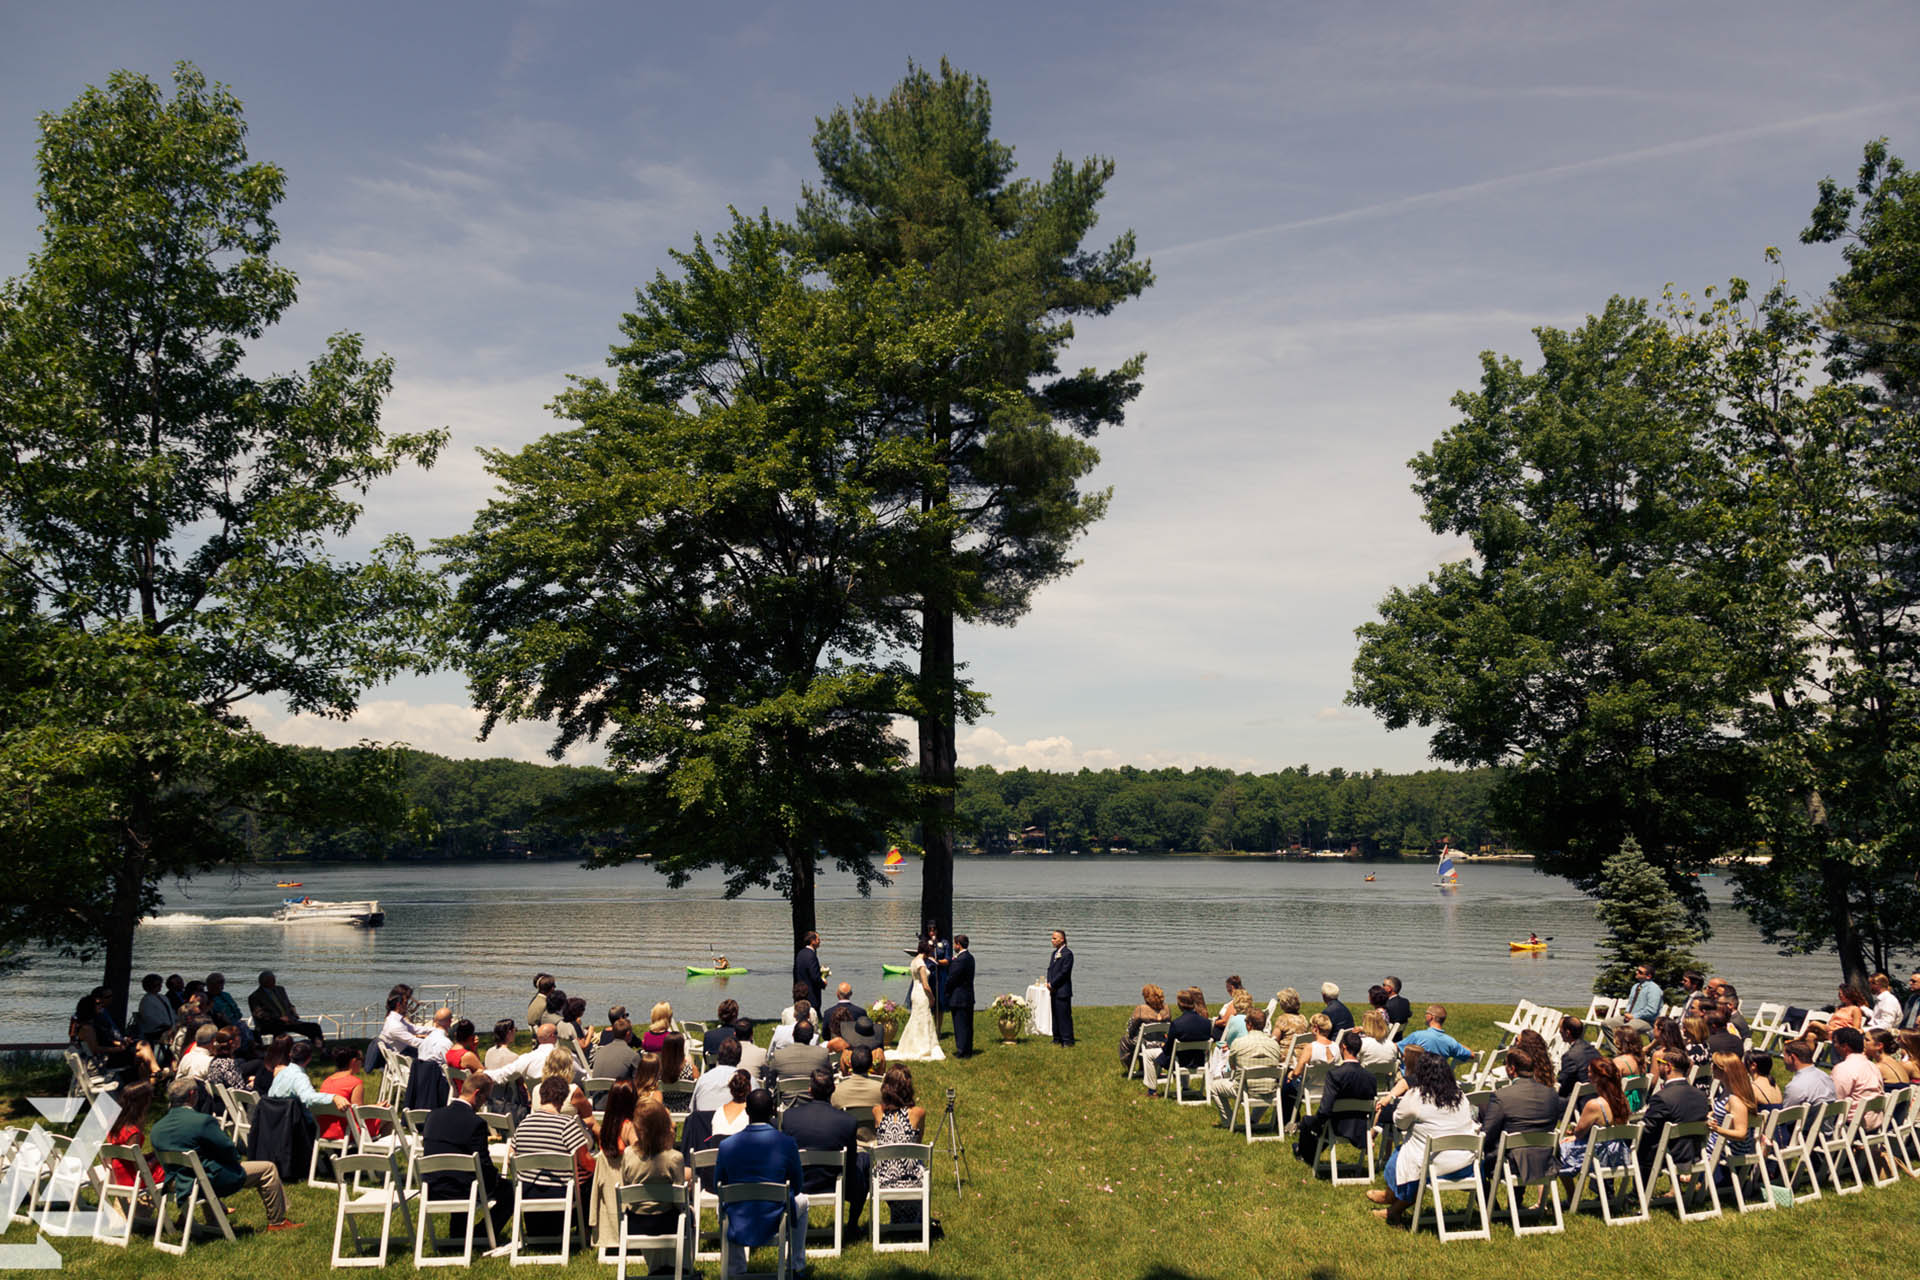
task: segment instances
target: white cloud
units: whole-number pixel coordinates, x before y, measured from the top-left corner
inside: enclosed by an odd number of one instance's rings
[[[554,736],[550,725],[524,722],[498,725],[488,740],[480,741],[481,712],[465,704],[442,702],[419,704],[393,699],[364,702],[353,717],[345,720],[257,711],[251,718],[256,728],[271,739],[292,745],[333,748],[351,746],[368,740],[409,746],[453,758],[479,759],[502,758],[549,764],[554,762],[548,751]],[[579,765],[604,764],[604,754],[596,745],[582,744],[568,750],[560,762]]]
[[[1073,772],[1083,768],[1099,771],[1128,765],[1148,769],[1173,767],[1184,769],[1205,766],[1252,770],[1259,766],[1251,757],[1231,757],[1209,752],[1122,751],[1106,748],[1080,748],[1067,736],[1057,735],[1015,743],[991,728],[977,725],[958,734],[957,751],[959,762],[965,766],[988,765],[1004,770],[1024,768],[1054,772]]]

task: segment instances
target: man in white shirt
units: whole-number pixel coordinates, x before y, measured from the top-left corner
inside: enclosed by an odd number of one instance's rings
[[[1871,1008],[1868,1023],[1871,1028],[1894,1030],[1899,1027],[1903,1010],[1902,1003],[1893,990],[1890,977],[1884,973],[1875,973],[1870,977]]]
[[[176,1067],[176,1078],[203,1080],[212,1061],[210,1050],[217,1029],[211,1022],[202,1024],[196,1031],[193,1044],[182,1056]]]
[[[548,1057],[557,1049],[557,1024],[543,1024],[535,1030],[535,1046],[506,1065],[486,1072],[497,1085],[521,1081],[536,1089],[544,1073]],[[584,1082],[585,1077],[576,1060],[572,1062],[572,1078],[576,1084]],[[569,1050],[561,1050],[569,1060],[573,1058]]]
[[[768,1056],[768,1050],[757,1046],[753,1041],[754,1024],[747,1017],[738,1017],[735,1022],[736,1038],[740,1044],[741,1054],[739,1066],[747,1070],[756,1081],[763,1076]]]
[[[731,1099],[729,1086],[735,1072],[741,1068],[741,1041],[736,1037],[728,1037],[721,1040],[714,1054],[715,1064],[707,1069],[695,1082],[689,1105],[691,1111],[715,1111]]]
[[[783,1014],[783,1023],[772,1032],[767,1050],[769,1057],[779,1049],[794,1042],[794,1028],[801,1022],[811,1022],[812,1012],[810,1001],[804,998],[796,998],[794,1005]]]
[[[422,1039],[416,1050],[420,1060],[443,1063],[452,1043],[449,1033],[452,1023],[451,1008],[443,1007],[436,1010],[431,1028]]]

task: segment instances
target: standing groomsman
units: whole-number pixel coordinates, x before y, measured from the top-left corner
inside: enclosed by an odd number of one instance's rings
[[[817,1010],[821,1008],[825,982],[817,950],[820,940],[818,932],[809,932],[795,958],[792,979],[795,984],[805,984],[808,989],[811,1006]]]
[[[946,1002],[953,1016],[953,1032],[956,1057],[965,1059],[973,1055],[973,1037],[975,961],[968,948],[967,935],[955,935],[954,950],[947,970]]]
[[[1073,954],[1066,944],[1066,933],[1062,930],[1054,930],[1050,938],[1054,949],[1049,962],[1046,981],[1050,994],[1054,1044],[1071,1048],[1075,1043],[1072,1015],[1072,974],[1074,959]]]

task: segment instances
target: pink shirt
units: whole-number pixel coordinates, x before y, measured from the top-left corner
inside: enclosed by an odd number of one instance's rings
[[[1862,1053],[1852,1054],[1833,1068],[1832,1078],[1837,1100],[1847,1103],[1846,1118],[1850,1123],[1864,1099],[1880,1095],[1884,1092],[1884,1082],[1877,1067]]]

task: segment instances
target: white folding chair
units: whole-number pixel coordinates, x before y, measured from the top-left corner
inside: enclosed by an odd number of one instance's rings
[[[723,1231],[717,1226],[712,1238],[713,1246],[710,1250],[705,1247],[708,1238],[704,1229],[704,1213],[709,1207],[713,1208],[718,1224],[718,1205],[717,1192],[706,1190],[706,1184],[713,1176],[718,1154],[716,1147],[704,1147],[693,1150],[690,1162],[694,1175],[691,1198],[691,1210],[694,1244],[694,1258],[696,1262],[719,1261],[724,1250]]]
[[[1207,1059],[1211,1049],[1211,1040],[1175,1041],[1166,1079],[1172,1086],[1172,1096],[1177,1105],[1202,1106],[1209,1102],[1206,1091]],[[1189,1058],[1198,1056],[1199,1062],[1183,1066],[1183,1055]]]
[[[930,1164],[932,1144],[891,1143],[876,1145],[872,1154],[873,1180],[870,1191],[871,1248],[873,1252],[908,1251],[930,1252],[931,1230]],[[918,1241],[883,1241],[882,1204],[917,1200],[920,1206]],[[879,1183],[881,1164],[888,1160],[904,1160],[917,1163],[920,1167],[917,1185],[885,1187]]]
[[[1772,1199],[1767,1174],[1765,1155],[1773,1130],[1779,1125],[1781,1111],[1773,1110],[1749,1115],[1750,1150],[1745,1153],[1736,1152],[1731,1145],[1723,1141],[1718,1163],[1727,1170],[1737,1211],[1742,1214],[1753,1211],[1770,1211],[1776,1207]],[[1755,1182],[1757,1194],[1750,1200],[1746,1193],[1746,1184],[1750,1177]]]
[[[571,1154],[530,1153],[513,1157],[514,1204],[510,1260],[512,1265],[567,1265],[571,1256],[579,1195],[575,1171],[575,1157]],[[528,1213],[550,1214],[561,1214],[560,1236],[530,1234],[525,1218]],[[530,1188],[544,1192],[550,1180],[535,1181],[538,1175],[560,1175],[564,1182],[561,1195],[527,1194]],[[552,1253],[532,1252],[528,1245],[557,1245],[559,1251]]]
[[[91,1238],[97,1242],[123,1248],[129,1245],[136,1222],[143,1210],[150,1216],[158,1212],[160,1189],[152,1179],[147,1161],[137,1145],[106,1144],[99,1149],[100,1167],[104,1174],[99,1189],[99,1206],[94,1218]],[[135,1169],[135,1182],[124,1185],[118,1184],[113,1177],[112,1162],[118,1160]]]
[[[1481,1140],[1477,1134],[1440,1136],[1428,1140],[1411,1216],[1410,1232],[1418,1234],[1425,1197],[1431,1192],[1436,1230],[1441,1241],[1468,1239],[1491,1239],[1490,1213],[1480,1165]],[[1443,1198],[1445,1192],[1471,1192],[1479,1227],[1449,1230]],[[1434,1170],[1435,1157],[1454,1152],[1471,1152],[1471,1159],[1464,1168],[1451,1175],[1442,1175]]]
[[[1836,1194],[1845,1195],[1860,1192],[1865,1184],[1857,1163],[1858,1135],[1863,1109],[1857,1106],[1849,1116],[1846,1102],[1837,1101],[1829,1105],[1827,1127],[1817,1134],[1812,1153],[1817,1160],[1825,1163],[1827,1178]],[[1847,1174],[1842,1173],[1842,1161]]]
[[[393,1154],[379,1155],[340,1155],[334,1161],[338,1200],[331,1263],[334,1268],[386,1266],[394,1209],[398,1207],[408,1236],[415,1232],[408,1198],[402,1190],[400,1173]],[[360,1219],[377,1216],[380,1221],[377,1235],[362,1236],[359,1225]],[[352,1236],[352,1254],[342,1254],[343,1234]],[[379,1179],[373,1185],[363,1187],[361,1178]],[[365,1252],[370,1245],[376,1246],[372,1253]]]
[[[196,1151],[163,1151],[158,1153],[163,1164],[169,1170],[168,1181],[176,1177],[191,1178],[187,1198],[177,1207],[181,1217],[181,1230],[178,1242],[169,1239],[169,1220],[176,1207],[172,1195],[160,1197],[153,1246],[163,1252],[183,1257],[192,1242],[194,1209],[200,1209],[228,1242],[235,1242],[235,1236],[219,1195],[215,1192]]]
[[[1347,1098],[1336,1100],[1323,1115],[1323,1121],[1318,1130],[1312,1164],[1316,1174],[1323,1156],[1329,1164],[1331,1185],[1371,1185],[1376,1176],[1374,1129],[1372,1119],[1375,1109],[1374,1102],[1368,1099]],[[1348,1114],[1366,1117],[1369,1132],[1365,1141],[1358,1145],[1365,1150],[1366,1177],[1348,1176],[1343,1178],[1338,1169],[1338,1140],[1334,1130],[1337,1119]]]
[[[350,1110],[337,1098],[320,1097],[307,1104],[316,1124],[316,1134],[325,1121],[338,1120],[343,1128],[338,1138],[315,1137],[312,1144],[307,1181],[308,1185],[320,1190],[335,1189],[340,1185],[337,1171],[324,1182],[319,1175],[319,1165],[322,1154],[329,1156],[330,1166],[339,1157],[353,1154],[357,1144],[356,1120]]]
[[[1677,1216],[1682,1222],[1701,1221],[1719,1217],[1722,1212],[1714,1172],[1718,1151],[1724,1144],[1713,1146],[1713,1156],[1709,1155],[1709,1131],[1706,1121],[1667,1124],[1663,1129],[1656,1145],[1651,1167],[1654,1181],[1665,1174]],[[1686,1186],[1695,1180],[1699,1181],[1702,1192],[1711,1207],[1701,1210],[1689,1210]],[[1682,1161],[1674,1154],[1672,1147],[1675,1139],[1695,1139],[1699,1144],[1693,1159]]]
[[[1763,1178],[1771,1196],[1772,1179],[1767,1164],[1780,1175],[1778,1185],[1784,1188],[1796,1204],[1821,1198],[1820,1180],[1811,1159],[1819,1141],[1821,1123],[1828,1110],[1828,1103],[1813,1103],[1783,1107],[1773,1114],[1765,1146],[1761,1149]],[[1809,1188],[1805,1194],[1799,1193],[1796,1188],[1803,1175]]]
[[[804,1225],[808,1253],[813,1256],[839,1257],[843,1249],[846,1161],[844,1150],[802,1150],[800,1154],[803,1172],[812,1169],[827,1169],[834,1173],[834,1182],[831,1192],[808,1192],[809,1219],[814,1209],[823,1207],[832,1209],[831,1245],[813,1245],[814,1230],[810,1221]],[[823,1241],[829,1233],[822,1227],[821,1234]]]
[[[1328,1063],[1310,1063],[1303,1070],[1295,1097],[1295,1103],[1289,1126],[1296,1131],[1300,1126],[1300,1122],[1314,1114],[1332,1064]]]
[[[1171,1021],[1142,1022],[1137,1031],[1132,1053],[1124,1073],[1123,1079],[1131,1079],[1144,1074],[1145,1063],[1149,1054],[1156,1055],[1164,1048],[1171,1026]]]
[[[674,1280],[685,1280],[690,1212],[690,1190],[685,1184],[671,1181],[651,1181],[619,1187],[617,1195],[620,1220],[620,1237],[611,1257],[606,1246],[600,1250],[600,1261],[617,1263],[616,1280],[626,1280],[630,1256],[638,1251],[644,1264],[650,1264],[653,1254],[672,1250]],[[667,1234],[636,1233],[630,1229],[630,1216],[643,1204],[652,1212],[665,1211],[675,1214],[675,1229]]]
[[[1286,1137],[1282,1100],[1282,1089],[1286,1072],[1283,1066],[1243,1068],[1235,1074],[1232,1084],[1235,1100],[1228,1127],[1242,1127],[1247,1143],[1282,1140]],[[1259,1108],[1265,1108],[1272,1118],[1273,1131],[1269,1134],[1255,1134],[1254,1114]]]
[[[489,1250],[496,1248],[498,1243],[488,1209],[480,1156],[456,1154],[420,1156],[411,1167],[421,1180],[415,1232],[414,1263],[416,1268],[461,1265],[471,1264],[477,1223],[485,1228]],[[464,1197],[433,1198],[426,1179],[437,1174],[466,1174],[471,1176],[471,1183]],[[463,1216],[466,1224],[458,1256],[447,1252],[455,1241],[453,1220]],[[433,1233],[432,1216],[442,1213],[449,1215],[448,1235],[443,1238]]]
[[[1900,1175],[1895,1159],[1892,1141],[1894,1131],[1893,1108],[1895,1095],[1884,1093],[1867,1099],[1861,1104],[1856,1131],[1856,1141],[1860,1155],[1866,1165],[1865,1175],[1875,1187],[1885,1187],[1899,1181]]]
[[[789,1188],[784,1184],[760,1183],[734,1183],[718,1187],[717,1198],[722,1225],[721,1233],[724,1242],[724,1220],[728,1206],[749,1203],[776,1203],[779,1207],[779,1217],[775,1240],[776,1268],[771,1272],[755,1272],[750,1270],[735,1274],[730,1269],[731,1249],[722,1246],[721,1280],[790,1280],[792,1273],[792,1251],[790,1235]]]
[[[1598,1200],[1603,1220],[1610,1227],[1650,1221],[1650,1208],[1647,1184],[1641,1174],[1637,1159],[1638,1144],[1643,1131],[1638,1122],[1613,1126],[1596,1126],[1588,1131],[1588,1142],[1570,1199],[1570,1209],[1577,1213],[1582,1207],[1587,1190],[1591,1185]],[[1624,1142],[1624,1157],[1616,1164],[1602,1164],[1595,1155],[1613,1142]],[[1625,1198],[1631,1191],[1630,1213],[1616,1212],[1614,1201]]]
[[[226,1095],[231,1123],[229,1133],[236,1146],[243,1151],[249,1149],[251,1133],[259,1102],[259,1095],[249,1090],[228,1087]]]
[[[1521,1176],[1508,1156],[1522,1150],[1544,1150],[1557,1153],[1558,1134],[1554,1131],[1515,1132],[1503,1131],[1496,1149],[1492,1168],[1497,1179],[1493,1192],[1494,1209],[1498,1208],[1499,1194],[1503,1187],[1506,1193],[1511,1229],[1516,1236],[1564,1233],[1565,1227],[1558,1173],[1554,1160],[1549,1160],[1545,1175],[1529,1179]],[[1545,1195],[1551,1198],[1552,1220],[1526,1226],[1522,1221],[1522,1192],[1546,1187]]]

